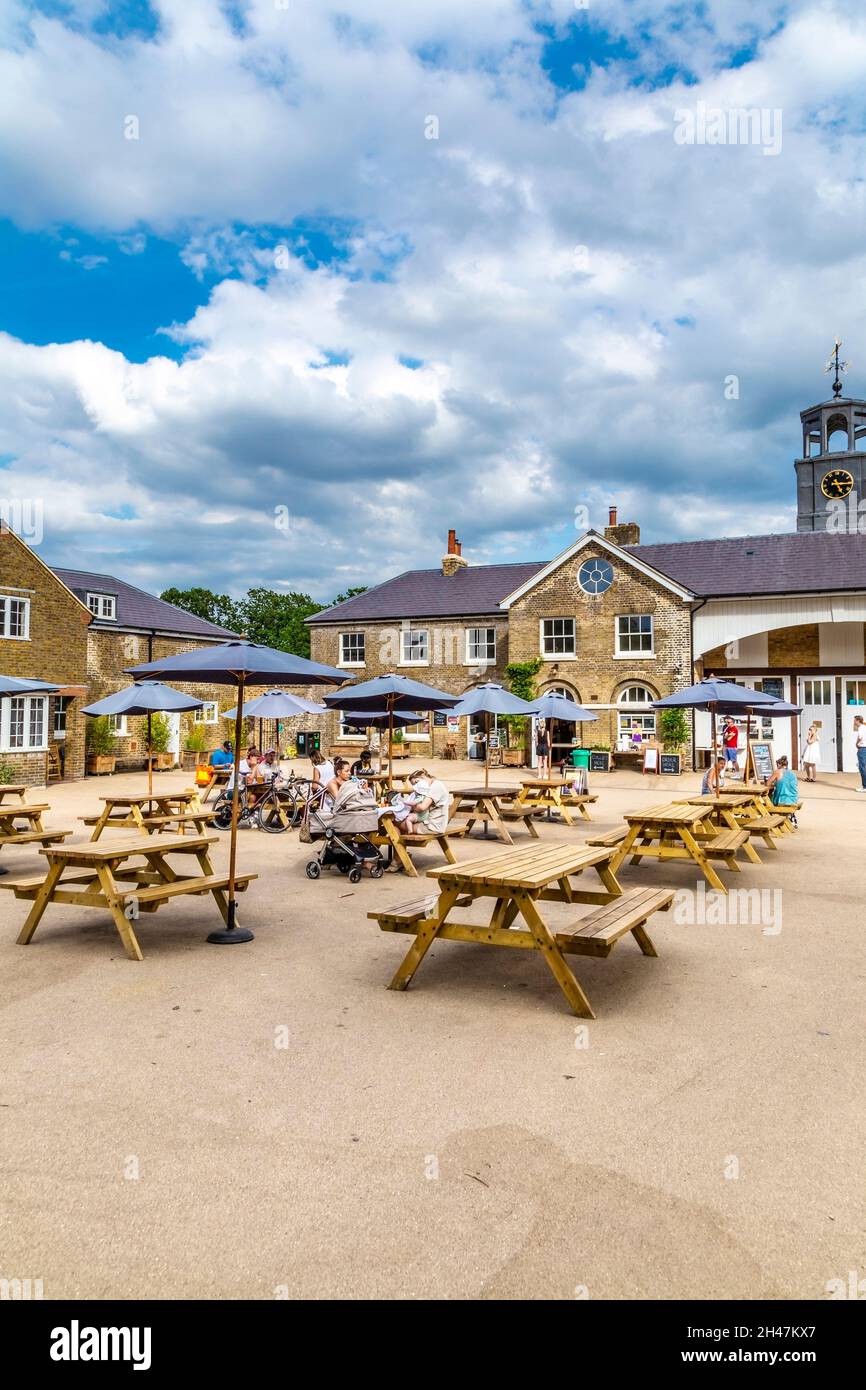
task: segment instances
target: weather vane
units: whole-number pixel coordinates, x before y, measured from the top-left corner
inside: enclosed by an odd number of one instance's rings
[[[835,377],[833,385],[833,396],[837,399],[841,396],[842,388],[841,374],[849,369],[850,364],[839,359],[839,350],[843,341],[837,337],[835,341],[834,351],[825,367],[825,373],[835,371]]]

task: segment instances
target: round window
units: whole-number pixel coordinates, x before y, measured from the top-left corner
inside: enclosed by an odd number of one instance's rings
[[[597,595],[603,593],[611,586],[613,579],[613,567],[608,561],[600,558],[594,558],[584,562],[580,568],[578,576],[579,585],[584,592],[590,595]]]

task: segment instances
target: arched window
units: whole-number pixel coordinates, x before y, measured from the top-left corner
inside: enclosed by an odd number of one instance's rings
[[[652,708],[651,702],[657,698],[654,692],[646,685],[634,683],[624,687],[617,695],[618,721],[618,739],[627,739],[636,742],[655,737],[656,731],[656,712]],[[634,736],[639,734],[639,739]]]
[[[844,414],[835,414],[827,420],[827,452],[847,451],[851,447],[849,443],[848,422]]]
[[[543,688],[539,693],[543,695],[550,694],[557,694],[578,704],[582,703],[579,692],[574,688],[560,684],[556,684]]]

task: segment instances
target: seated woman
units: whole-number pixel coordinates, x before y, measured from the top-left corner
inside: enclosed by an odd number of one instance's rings
[[[701,795],[718,795],[723,785],[723,779],[725,764],[725,757],[720,755],[706,770],[703,777],[701,787]]]
[[[332,781],[335,775],[335,768],[333,763],[319,752],[315,752],[310,756],[313,769],[312,776],[313,788],[326,787],[328,783]]]
[[[768,781],[767,786],[770,798],[774,805],[796,805],[799,800],[798,778],[795,772],[788,767],[788,757],[783,755],[776,760],[776,769]],[[791,815],[791,821],[793,825],[797,824],[796,815]]]
[[[359,758],[352,764],[350,776],[362,779],[375,771],[372,765],[372,754],[370,748],[365,748],[361,753]]]
[[[334,760],[333,766],[334,774],[324,785],[324,791],[323,806],[330,809],[334,806],[340,787],[350,780],[351,774],[348,760],[339,757]]]
[[[440,833],[446,829],[450,816],[450,792],[441,780],[433,778],[427,770],[421,769],[410,774],[409,781],[413,791],[420,796],[400,828],[406,834],[420,832]]]

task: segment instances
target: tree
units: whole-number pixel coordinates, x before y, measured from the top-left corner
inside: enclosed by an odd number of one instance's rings
[[[227,595],[218,595],[203,587],[195,587],[184,590],[172,587],[160,593],[161,599],[200,618],[235,632],[241,631],[243,624],[242,609],[243,603],[238,603]]]
[[[250,640],[306,657],[310,655],[310,633],[303,620],[322,609],[322,605],[314,601],[309,595],[292,592],[284,594],[261,587],[250,589],[243,603],[245,628]]]
[[[367,591],[367,586],[355,586],[350,588],[344,593],[339,593],[327,607],[335,606]]]

